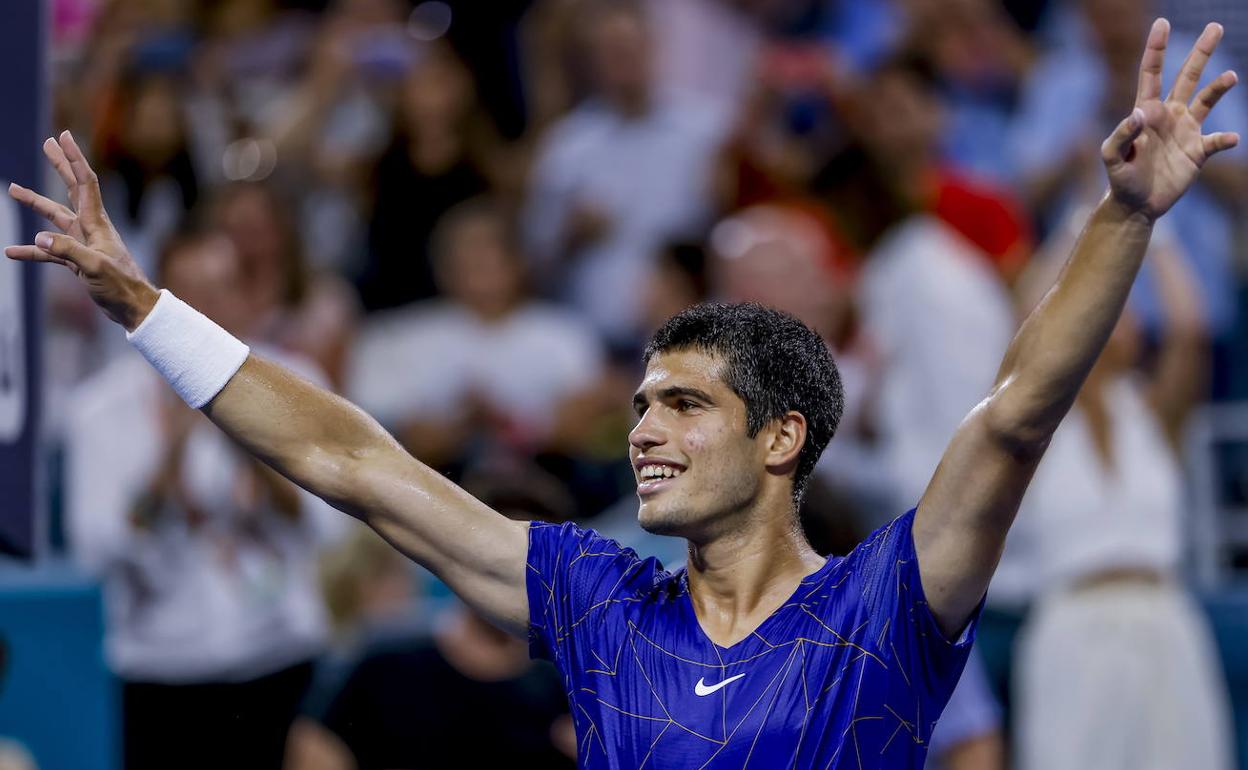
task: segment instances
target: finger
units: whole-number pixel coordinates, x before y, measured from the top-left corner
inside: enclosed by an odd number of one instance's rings
[[[1166,49],[1168,43],[1170,28],[1169,22],[1163,18],[1159,18],[1153,24],[1148,37],[1144,54],[1142,58],[1137,95],[1137,104],[1154,99],[1161,99],[1162,76]]]
[[[5,256],[11,259],[19,261],[44,262],[59,264],[73,268],[73,264],[64,259],[51,254],[34,245],[18,245],[16,246],[9,246],[4,249]]]
[[[1141,108],[1136,107],[1129,116],[1120,123],[1102,145],[1102,157],[1106,164],[1112,166],[1129,159],[1134,140],[1140,135],[1145,125],[1145,114]]]
[[[1209,135],[1202,136],[1202,141],[1205,154],[1207,158],[1219,153],[1233,148],[1237,146],[1239,142],[1239,134],[1232,132],[1219,132]]]
[[[1238,80],[1236,73],[1231,70],[1223,73],[1211,83],[1207,85],[1196,95],[1189,112],[1198,124],[1202,124],[1224,94],[1236,85]]]
[[[101,255],[76,239],[65,234],[46,232],[39,232],[35,239],[35,246],[53,256],[58,257],[75,265],[85,273],[93,273],[99,265],[101,260]]]
[[[1197,90],[1205,67],[1223,35],[1223,29],[1220,24],[1210,23],[1205,28],[1186,59],[1167,99],[1181,102],[1187,104]]]
[[[35,211],[61,230],[67,232],[75,223],[77,218],[69,208],[46,197],[36,193],[15,183],[10,183],[9,193],[11,197]]]
[[[65,130],[59,137],[59,143],[67,158],[78,186],[78,198],[76,208],[84,228],[84,233],[90,234],[91,229],[104,226],[106,219],[97,177],[70,132]]]
[[[71,193],[71,202],[75,198],[72,191],[78,185],[65,153],[55,139],[49,138],[44,142],[43,149],[45,155],[49,160],[67,188]]]

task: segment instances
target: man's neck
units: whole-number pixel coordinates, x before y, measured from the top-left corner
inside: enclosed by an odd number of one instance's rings
[[[710,542],[689,544],[688,577],[691,599],[701,626],[708,637],[721,646],[730,646],[750,635],[763,621],[790,598],[803,578],[822,567],[826,559],[815,552],[802,533],[795,516],[790,514],[765,518]]]

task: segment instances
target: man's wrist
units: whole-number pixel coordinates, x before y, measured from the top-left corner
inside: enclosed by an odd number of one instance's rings
[[[1101,215],[1108,221],[1130,226],[1144,228],[1151,230],[1157,219],[1142,209],[1125,203],[1118,199],[1111,189],[1102,200],[1098,208]]]
[[[167,291],[163,291],[143,319],[126,337],[132,344],[169,383],[183,400],[194,409],[202,409],[217,395],[244,364],[249,355],[249,348],[216,324]]]
[[[160,291],[144,280],[135,291],[135,298],[126,314],[123,324],[127,332],[134,332],[148,316],[160,298]]]

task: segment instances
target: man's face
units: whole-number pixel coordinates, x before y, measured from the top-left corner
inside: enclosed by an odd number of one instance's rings
[[[630,455],[638,485],[640,502],[639,523],[651,533],[697,538],[709,537],[757,500],[766,475],[766,431],[751,439],[747,434],[746,404],[722,381],[723,360],[693,349],[663,353],[652,358],[633,402],[640,419],[630,434]]]

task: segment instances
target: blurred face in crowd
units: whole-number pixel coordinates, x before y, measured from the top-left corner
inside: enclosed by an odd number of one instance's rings
[[[718,225],[712,236],[717,258],[715,276],[717,294],[728,302],[754,302],[779,309],[794,315],[829,340],[837,337],[836,330],[847,309],[847,299],[839,288],[829,267],[833,246],[815,221],[808,215],[774,206],[757,206]]]
[[[899,69],[883,70],[873,78],[859,100],[861,138],[877,159],[889,165],[898,164],[903,165],[925,161],[936,144],[941,130],[941,106],[928,90],[918,76]]]
[[[138,84],[120,140],[126,153],[148,168],[159,168],[169,162],[179,151],[183,145],[182,117],[179,107],[174,82],[166,78],[151,77]]]
[[[627,113],[645,109],[649,98],[649,88],[652,75],[651,60],[651,42],[645,19],[628,9],[603,10],[594,19],[586,37],[589,58],[595,87],[600,96]]]
[[[640,525],[649,532],[706,541],[738,527],[741,515],[749,512],[762,495],[769,473],[766,460],[770,431],[766,429],[749,438],[746,404],[723,380],[724,363],[720,357],[691,348],[656,354],[651,360],[633,402],[639,421],[630,434],[630,455],[638,485]]]
[[[658,328],[664,321],[701,300],[692,277],[668,261],[663,261],[650,271],[645,290],[645,322],[648,332]]]
[[[1094,39],[1111,63],[1111,67],[1119,61],[1130,62],[1133,67],[1137,65],[1151,19],[1152,3],[1148,0],[1083,0],[1083,10]]]
[[[161,269],[164,285],[173,293],[202,312],[228,330],[238,334],[245,330],[246,306],[242,296],[242,274],[239,254],[228,237],[223,232],[197,236],[176,246],[165,256]]]
[[[489,210],[464,214],[460,220],[450,224],[436,263],[439,283],[443,292],[481,317],[490,320],[500,319],[512,311],[524,297],[524,275],[520,257],[510,242],[505,223]]]
[[[468,72],[450,51],[440,46],[434,46],[412,67],[403,83],[400,106],[401,115],[405,124],[413,129],[423,126],[455,126],[471,108],[473,99],[473,85]]]
[[[232,241],[240,256],[247,291],[260,314],[283,302],[287,286],[288,254],[290,247],[288,236],[281,224],[281,212],[275,211],[275,201],[264,189],[257,186],[243,186],[234,189],[222,200],[217,212],[217,223]]]

